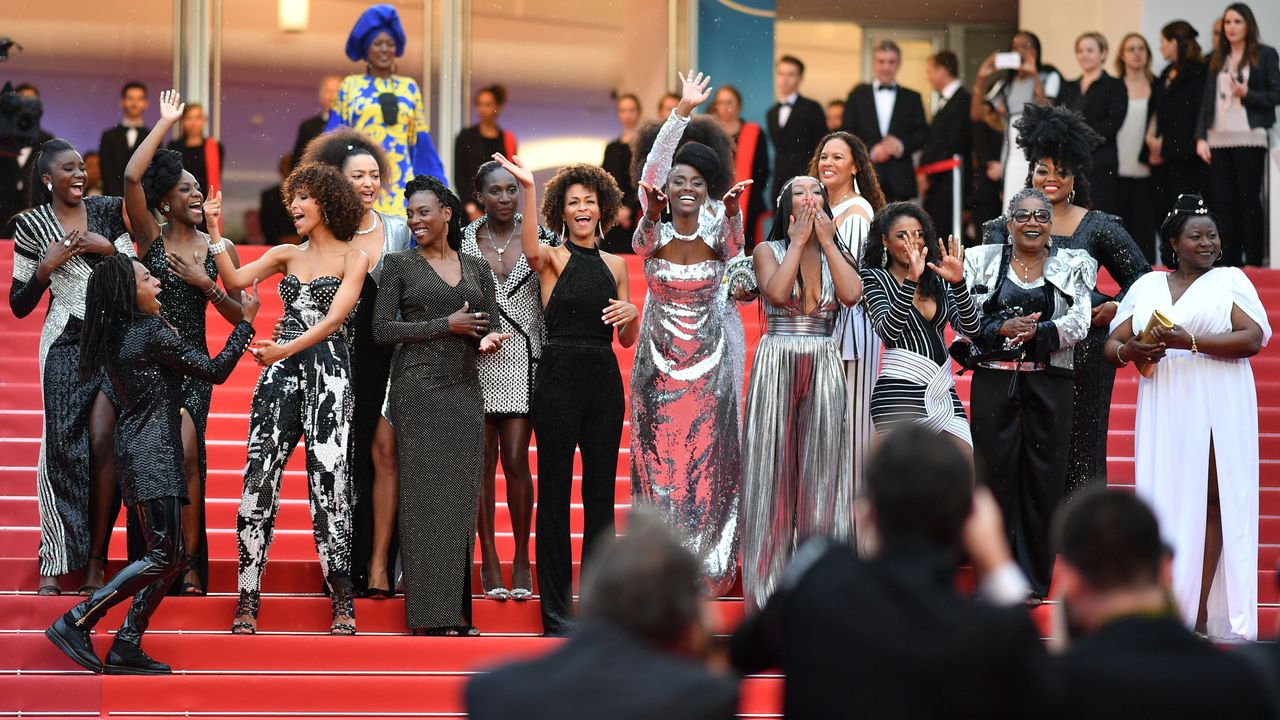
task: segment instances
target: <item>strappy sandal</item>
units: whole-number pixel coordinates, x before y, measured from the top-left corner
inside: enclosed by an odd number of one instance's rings
[[[232,634],[241,635],[255,635],[257,629],[256,625],[260,602],[259,596],[255,593],[242,592],[236,608],[236,615],[230,629]]]
[[[106,582],[92,583],[86,580],[77,590],[78,594],[82,596],[87,596],[91,595],[103,586]],[[89,560],[94,561],[99,561],[102,565],[102,571],[105,579],[107,558],[103,557],[90,557]]]
[[[331,604],[333,621],[330,628],[330,634],[337,636],[354,636],[356,632],[353,590],[349,582],[331,587]]]
[[[330,630],[330,635],[337,636],[352,636],[356,635],[356,627],[354,622],[339,622],[335,620],[331,625]]]
[[[528,588],[517,587],[510,590],[510,598],[515,601],[520,602],[524,602],[530,600],[533,596],[532,590]]]
[[[38,588],[37,595],[42,596],[61,596],[61,589],[59,585],[47,584],[49,585],[43,585]]]
[[[208,592],[199,582],[184,582],[180,584],[179,594],[183,596],[205,596]],[[184,572],[184,576],[195,573],[197,581],[199,580],[199,576],[194,567],[197,559],[192,556],[187,556],[187,565],[188,569]]]

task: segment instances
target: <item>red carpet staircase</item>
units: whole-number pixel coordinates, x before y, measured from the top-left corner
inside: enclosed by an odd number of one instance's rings
[[[541,638],[537,599],[525,603],[484,601],[476,576],[474,621],[485,636],[478,638],[428,638],[405,636],[402,600],[357,600],[358,637],[329,638],[329,601],[318,594],[319,576],[306,501],[302,453],[294,453],[285,476],[279,522],[265,580],[258,636],[236,637],[228,633],[235,600],[235,516],[240,494],[248,409],[258,369],[247,355],[226,385],[215,390],[209,426],[208,519],[212,573],[209,598],[168,598],[156,614],[146,640],[146,649],[174,666],[176,675],[162,678],[105,677],[79,671],[44,638],[42,630],[77,598],[36,596],[38,523],[34,476],[41,426],[41,400],[36,351],[44,307],[24,320],[0,310],[0,442],[0,715],[79,717],[427,717],[463,717],[462,690],[471,674],[491,664],[545,652],[557,641]],[[1276,565],[1280,555],[1280,345],[1275,343],[1254,360],[1261,409],[1262,495],[1261,501],[1260,624],[1263,634],[1273,635],[1277,619]],[[1109,472],[1112,484],[1131,487],[1136,374],[1124,370],[1117,380],[1111,419]],[[754,717],[776,716],[780,709],[781,677],[754,676],[743,682],[741,713]],[[1276,327],[1280,327],[1280,271],[1251,272]],[[629,500],[627,434],[624,430],[616,488],[619,522],[624,526]],[[728,632],[742,615],[742,600],[733,596],[714,603],[722,630]],[[261,288],[265,306],[256,323],[261,330],[269,329],[281,310],[274,284]],[[501,499],[504,486],[499,474],[498,527],[503,558],[511,557],[510,523]],[[7,298],[12,266],[12,246],[0,242],[0,290]],[[101,626],[94,640],[104,653],[124,609],[121,605]],[[213,312],[209,313],[210,345],[220,349],[229,327]],[[126,548],[121,524],[111,545],[112,572],[120,566]],[[761,328],[754,305],[743,312],[752,346]],[[644,292],[640,264],[633,261],[632,292]],[[632,351],[619,351],[624,377],[629,376]],[[1035,611],[1038,623],[1047,630],[1048,606]],[[581,528],[581,506],[575,503],[574,528]],[[241,250],[245,260],[258,256],[258,248]],[[962,397],[967,397],[968,376],[959,380]],[[73,589],[79,582],[69,577],[63,587]]]

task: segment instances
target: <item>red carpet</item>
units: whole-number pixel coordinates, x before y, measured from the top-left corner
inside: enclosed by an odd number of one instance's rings
[[[248,407],[259,369],[247,355],[226,385],[215,390],[209,427],[208,523],[210,528],[211,597],[167,599],[155,616],[146,643],[148,650],[174,666],[176,675],[166,678],[101,677],[77,670],[41,635],[44,628],[77,599],[36,597],[38,525],[34,478],[41,426],[41,402],[36,350],[44,308],[19,321],[5,308],[0,318],[0,452],[0,648],[0,715],[200,717],[364,717],[387,714],[411,717],[461,717],[461,691],[471,673],[490,664],[544,652],[557,641],[540,638],[539,604],[475,600],[475,623],[486,636],[474,640],[404,636],[402,601],[358,600],[358,637],[329,638],[329,601],[315,593],[320,581],[306,503],[302,454],[295,453],[286,472],[279,523],[266,574],[259,635],[239,638],[228,633],[234,607],[236,550],[233,527],[241,486]],[[1253,362],[1259,389],[1262,468],[1259,578],[1261,631],[1273,636],[1277,619],[1276,565],[1280,554],[1280,352],[1275,343]],[[1135,373],[1123,370],[1116,383],[1108,448],[1111,483],[1131,488]],[[759,675],[744,682],[741,712],[755,716],[775,716],[780,710],[781,678]],[[1268,308],[1280,308],[1280,270],[1250,273]],[[616,491],[620,522],[624,523],[629,500],[627,437],[625,430]],[[255,325],[265,333],[281,311],[274,284],[262,288],[264,307]],[[742,615],[742,601],[730,597],[714,603],[723,630],[729,630]],[[505,558],[511,555],[510,524],[501,497],[504,485],[499,475],[498,544]],[[0,291],[7,295],[11,277],[12,247],[0,242]],[[124,609],[119,606],[102,625],[94,640],[104,652]],[[221,348],[229,326],[210,312],[211,347]],[[752,346],[759,333],[760,319],[754,305],[743,312]],[[112,544],[112,571],[125,558],[122,526]],[[642,294],[644,285],[639,263],[633,262],[632,289]],[[624,377],[629,375],[632,351],[619,351]],[[1035,612],[1041,628],[1047,630],[1048,606]],[[243,248],[244,260],[256,258],[260,249]],[[574,505],[574,525],[581,528],[581,505]],[[968,377],[959,379],[961,396],[967,397]],[[1271,323],[1280,328],[1280,311],[1272,310]]]

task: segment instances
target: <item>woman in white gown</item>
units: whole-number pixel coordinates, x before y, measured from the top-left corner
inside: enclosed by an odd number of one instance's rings
[[[819,179],[827,191],[839,237],[852,257],[862,258],[870,223],[875,213],[885,206],[886,202],[868,152],[862,141],[850,133],[839,131],[828,135],[819,142],[808,169],[810,175]],[[852,481],[855,492],[861,493],[864,453],[871,447],[876,435],[869,408],[870,399],[878,374],[882,344],[865,312],[863,304],[840,309],[834,333],[844,363],[848,405],[849,448],[852,454]]]
[[[1249,359],[1269,341],[1271,331],[1256,289],[1238,268],[1213,266],[1223,256],[1217,221],[1197,195],[1181,195],[1161,228],[1166,264],[1176,269],[1146,274],[1131,287],[1115,317],[1104,353],[1117,368],[1134,361],[1155,363],[1154,373],[1139,379],[1136,425],[1135,462],[1137,493],[1153,506],[1165,537],[1173,547],[1173,591],[1185,623],[1213,639],[1254,640],[1257,635],[1259,460],[1257,395]],[[1156,309],[1175,324],[1157,330],[1153,344],[1142,343],[1139,337]]]

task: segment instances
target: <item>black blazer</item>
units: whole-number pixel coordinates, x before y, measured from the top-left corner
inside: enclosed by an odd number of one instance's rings
[[[566,643],[539,659],[506,665],[489,673],[477,675],[466,687],[465,697],[468,715],[473,720],[562,720],[569,718],[608,718],[612,720],[731,720],[737,708],[737,682],[733,679],[715,675],[702,666],[658,651],[638,641],[621,628],[600,624],[584,624]]]
[[[1272,702],[1263,680],[1264,669],[1252,665],[1235,651],[1225,651],[1195,637],[1175,618],[1134,617],[1115,620],[1096,632],[1074,642],[1067,652],[1053,661],[1051,676],[1060,681],[1055,717],[1100,720],[1139,718],[1180,718],[1186,720],[1221,718],[1272,718]]]
[[[123,196],[124,188],[123,173],[129,159],[150,131],[150,127],[144,126],[139,128],[133,146],[128,143],[126,126],[119,124],[102,133],[98,148],[103,185],[103,195],[117,197]]]
[[[1271,128],[1276,122],[1276,106],[1280,104],[1280,56],[1275,48],[1265,45],[1259,45],[1259,63],[1251,67],[1247,93],[1242,100],[1245,108],[1250,128]],[[1199,121],[1196,130],[1196,139],[1206,139],[1208,130],[1214,121],[1217,84],[1216,75],[1210,71],[1207,75],[1203,90]]]
[[[1162,138],[1161,159],[1177,161],[1198,159],[1195,154],[1196,135],[1208,66],[1199,62],[1190,62],[1170,81],[1173,65],[1166,67],[1153,85],[1151,106],[1155,121],[1155,133]]]
[[[301,162],[302,157],[308,144],[315,138],[322,134],[327,123],[327,118],[317,114],[300,123],[291,158],[290,168],[296,168]]]
[[[967,89],[961,86],[934,117],[928,131],[928,138],[921,156],[921,165],[948,159],[955,154],[961,154],[967,167],[973,138],[973,124],[970,116],[971,94]]]
[[[889,554],[862,561],[846,546],[818,539],[800,549],[776,593],[758,614],[749,617],[731,639],[732,664],[746,674],[777,667],[785,673],[784,714],[789,719],[852,717],[909,719],[920,718],[1024,718],[1040,716],[1043,708],[1042,673],[1047,654],[1028,613],[1023,607],[999,608],[959,597],[954,584],[956,565],[931,551]]]
[[[893,111],[888,128],[890,134],[901,140],[904,146],[903,156],[875,166],[881,186],[889,199],[904,199],[914,197],[917,193],[912,154],[926,145],[929,131],[920,94],[899,85]],[[875,105],[874,90],[871,84],[860,84],[849,93],[845,106],[842,127],[863,141],[869,149],[883,139],[879,126]]]
[[[1092,156],[1094,168],[1115,171],[1118,167],[1118,154],[1116,136],[1125,119],[1128,108],[1128,95],[1125,83],[1105,72],[1082,94],[1080,87],[1080,79],[1065,82],[1057,102],[1080,112],[1089,126],[1102,137],[1102,143],[1095,148]]]
[[[817,102],[798,95],[785,127],[780,128],[778,122],[779,104],[774,104],[767,112],[767,128],[769,139],[775,150],[773,193],[769,200],[771,206],[782,185],[795,176],[807,174],[808,165],[818,144],[827,133],[824,108]]]

